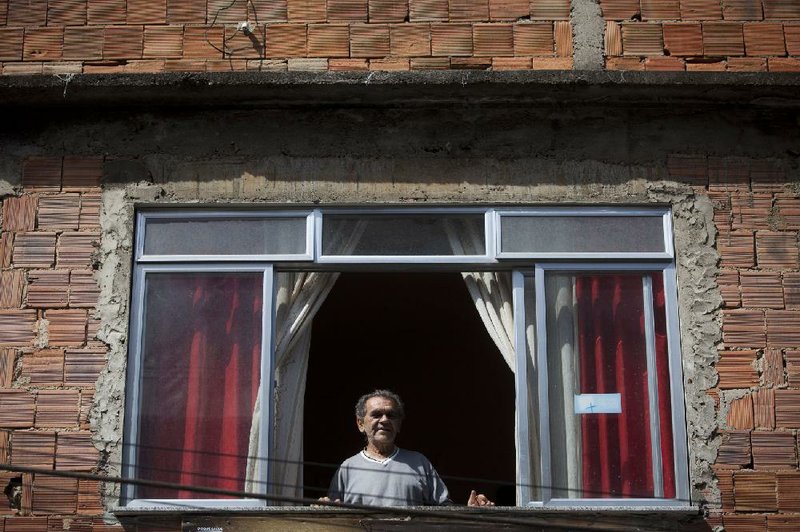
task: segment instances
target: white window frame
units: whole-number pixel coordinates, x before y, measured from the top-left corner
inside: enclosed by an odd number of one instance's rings
[[[285,262],[301,268],[306,264],[333,271],[337,265],[344,267],[395,264],[417,271],[429,270],[432,264],[454,270],[499,268],[512,273],[515,320],[515,346],[518,353],[527,353],[524,330],[524,278],[532,275],[535,283],[536,341],[535,357],[538,367],[546,368],[546,335],[537,333],[546,330],[544,276],[547,271],[659,271],[663,273],[666,308],[676,492],[675,499],[654,498],[552,499],[544,488],[538,501],[531,500],[530,480],[529,421],[527,394],[535,389],[539,399],[539,431],[543,448],[539,458],[542,475],[549,474],[549,438],[547,389],[547,371],[540,371],[534,387],[527,378],[526,356],[518,356],[515,380],[518,435],[517,443],[517,507],[614,507],[637,508],[661,506],[690,507],[687,440],[685,416],[671,213],[669,207],[453,207],[390,207],[239,210],[174,209],[142,210],[137,213],[127,392],[123,460],[123,474],[132,476],[136,470],[135,442],[138,435],[138,417],[145,276],[157,272],[264,272],[264,310],[262,336],[261,382],[270,384],[262,387],[262,427],[266,427],[258,458],[267,464],[272,441],[272,388],[274,384],[273,337],[274,331],[274,270]],[[468,256],[322,256],[322,228],[326,214],[358,214],[363,216],[393,214],[484,214],[485,254]],[[147,218],[200,218],[273,217],[306,217],[306,253],[298,255],[145,255],[143,249]],[[665,252],[566,253],[504,253],[500,251],[502,217],[507,216],[657,216],[663,219]],[[126,485],[121,498],[129,508],[196,507],[265,507],[266,500],[203,499],[157,500],[132,499],[134,486]],[[266,466],[259,481],[266,487],[270,472]]]

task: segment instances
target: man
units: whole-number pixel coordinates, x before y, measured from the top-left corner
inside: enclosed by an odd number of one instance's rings
[[[355,406],[357,428],[366,437],[367,443],[363,450],[343,462],[332,479],[327,497],[319,500],[381,506],[412,506],[452,504],[446,486],[427,458],[420,453],[399,448],[394,444],[404,417],[404,407],[399,395],[387,390],[377,390],[361,397]],[[468,506],[494,506],[492,502],[483,494],[478,495],[473,489],[467,502]]]

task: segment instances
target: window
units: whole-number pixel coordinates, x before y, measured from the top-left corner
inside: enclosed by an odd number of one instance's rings
[[[129,477],[208,489],[199,492],[177,487],[127,484],[122,501],[133,507],[159,503],[261,506],[265,501],[241,498],[243,492],[267,493],[279,497],[317,496],[303,491],[303,403],[315,390],[306,388],[313,321],[344,270],[350,283],[391,264],[394,271],[427,273],[451,272],[469,295],[467,307],[491,339],[493,363],[508,376],[508,389],[516,404],[509,416],[507,445],[516,449],[516,506],[688,504],[688,483],[674,264],[669,210],[662,208],[467,208],[319,209],[311,211],[141,211],[138,216],[125,427],[124,474]],[[358,382],[355,395],[376,384]]]

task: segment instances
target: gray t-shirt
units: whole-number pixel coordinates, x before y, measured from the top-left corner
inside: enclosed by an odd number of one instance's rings
[[[397,453],[392,457],[382,462],[370,458],[363,451],[345,460],[334,475],[329,488],[328,497],[332,500],[340,499],[343,503],[349,503],[382,506],[413,506],[450,504],[448,490],[429,460],[420,453],[398,448]]]

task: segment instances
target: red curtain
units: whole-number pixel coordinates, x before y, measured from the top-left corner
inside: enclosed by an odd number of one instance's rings
[[[151,274],[147,279],[138,461],[139,478],[232,490],[243,490],[252,415],[260,378],[262,274],[218,274]],[[215,498],[214,495],[174,489],[138,487],[137,498]]]
[[[581,416],[583,496],[589,498],[612,497],[654,497],[653,483],[644,312],[641,275],[620,275],[577,276],[576,283],[578,318],[578,338],[580,358],[580,393],[621,393],[621,412],[617,414],[589,414]],[[669,383],[663,301],[663,284],[660,277],[654,278],[657,362],[659,389],[659,412],[664,466],[666,496],[674,496],[669,394],[662,391]]]

